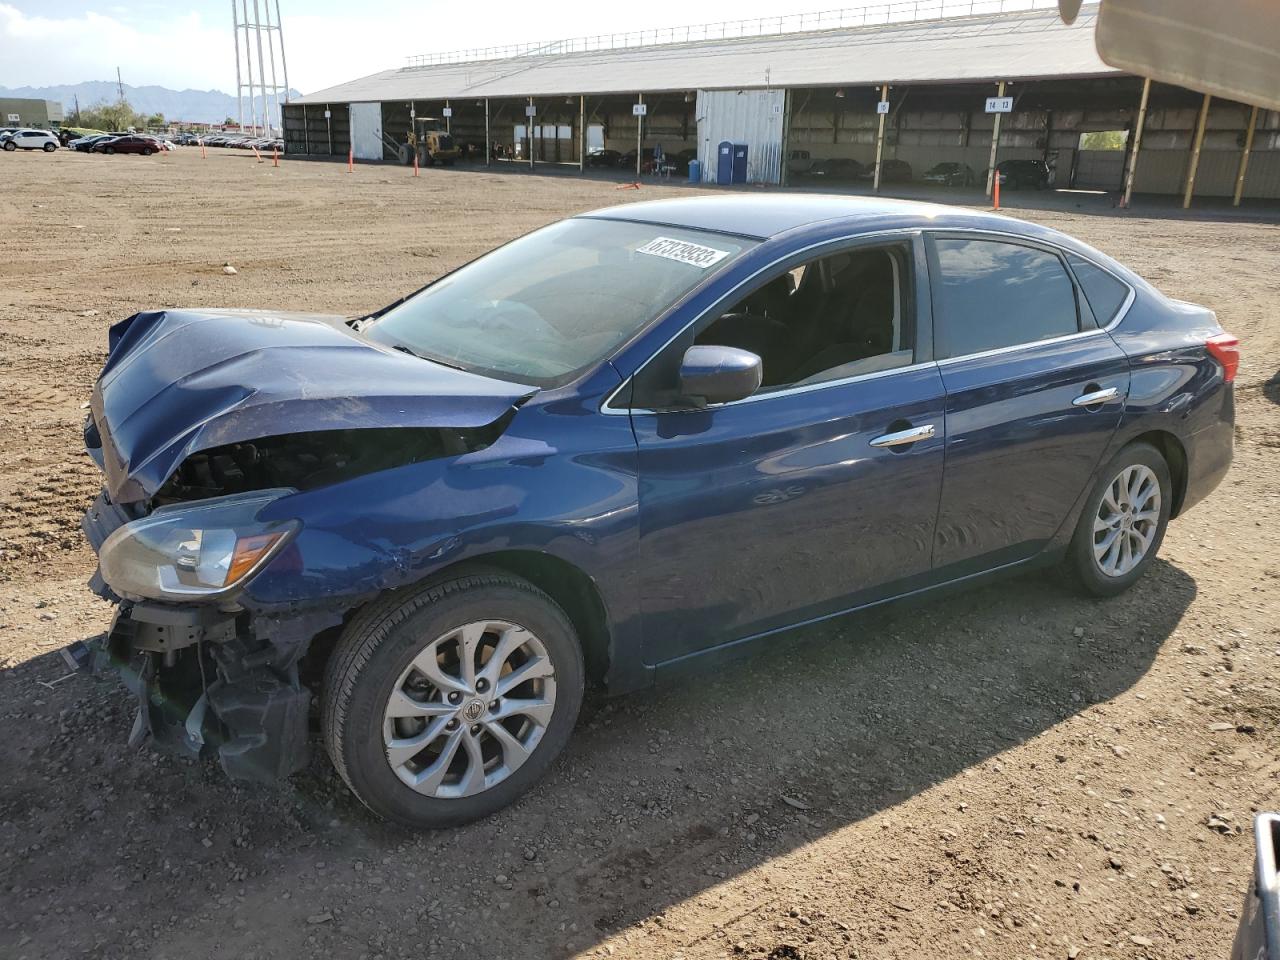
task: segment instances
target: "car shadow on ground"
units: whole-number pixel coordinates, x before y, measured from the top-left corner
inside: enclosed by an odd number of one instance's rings
[[[457,830],[417,834],[374,820],[347,792],[321,754],[302,775],[277,788],[229,784],[213,763],[193,763],[124,749],[132,708],[121,688],[79,677],[45,687],[65,670],[52,653],[0,673],[7,709],[0,719],[0,843],[11,925],[0,929],[0,955],[27,936],[26,952],[126,949],[140,936],[159,956],[401,955],[404,943],[429,956],[557,957],[583,950],[722,882],[936,787],[964,794],[954,777],[1127,690],[1142,677],[1196,595],[1195,581],[1166,561],[1157,561],[1135,590],[1107,601],[1082,600],[1050,575],[1031,575],[926,604],[886,608],[795,631],[753,659],[663,688],[615,700],[592,697],[569,749],[542,783],[507,811]]]

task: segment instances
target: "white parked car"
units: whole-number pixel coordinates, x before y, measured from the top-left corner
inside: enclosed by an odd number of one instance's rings
[[[35,149],[40,149],[50,153],[56,150],[60,145],[56,136],[48,130],[20,129],[6,136],[3,142],[3,150],[8,151],[13,151],[19,148],[30,150]]]

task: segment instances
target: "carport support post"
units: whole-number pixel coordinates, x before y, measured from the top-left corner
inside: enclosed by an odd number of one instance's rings
[[[638,182],[641,178],[642,162],[642,146],[644,115],[637,114],[637,143],[636,176]],[[642,93],[638,95],[638,104],[644,104]]]
[[[304,153],[310,156],[309,133],[307,115],[305,102],[302,106],[302,114],[304,133]]]
[[[1002,114],[998,112],[994,114],[992,136],[987,180],[986,185],[986,196],[990,197],[992,193],[996,171],[997,154]],[[1004,97],[1006,88],[1006,81],[999,81],[997,97]]]
[[[1190,207],[1194,189],[1194,185],[1206,126],[1208,112],[1211,100],[1211,95],[1205,93],[1199,114],[1185,186],[1182,206],[1184,210]]]
[[[526,110],[526,131],[528,143],[529,165],[532,172],[534,166],[534,142],[533,127],[536,116],[529,116]],[[534,106],[534,100],[531,95],[528,99],[528,104],[530,107]]]
[[[328,154],[333,156],[333,145],[331,115],[331,105],[326,102],[325,109],[325,113],[328,142]]]
[[[580,110],[578,136],[579,158],[579,170],[581,174],[585,169],[585,130],[586,126],[585,95],[580,95]]]
[[[1129,208],[1136,172],[1148,105],[1151,82],[1150,78],[1145,78],[1143,85],[1137,122],[1134,131],[1134,137],[1128,167],[1126,174],[1124,191],[1120,206],[1124,208]]]
[[[446,127],[446,132],[451,133],[451,116],[446,115],[445,119]],[[450,107],[450,102],[446,97],[445,103],[445,107],[448,108]]]
[[[1233,197],[1233,206],[1240,206],[1247,169],[1254,138],[1259,109],[1256,105],[1252,107],[1236,181]]]
[[[887,116],[885,113],[879,113],[873,186],[875,192],[879,193],[881,182],[881,168]],[[883,84],[880,89],[880,102],[887,101],[888,97],[888,84]]]
[[[486,97],[484,101],[485,115],[485,165],[490,167],[492,154],[490,134],[490,120],[489,101]]]

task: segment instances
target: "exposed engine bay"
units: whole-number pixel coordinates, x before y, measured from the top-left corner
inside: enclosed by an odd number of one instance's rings
[[[152,499],[153,507],[276,487],[290,487],[300,490],[314,489],[373,472],[444,457],[457,456],[485,448],[499,436],[511,418],[509,414],[492,424],[477,428],[393,428],[330,430],[265,437],[197,452],[187,457]]]

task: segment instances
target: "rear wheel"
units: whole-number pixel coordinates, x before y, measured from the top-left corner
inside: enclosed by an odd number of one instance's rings
[[[1167,527],[1172,501],[1172,483],[1167,463],[1159,451],[1144,442],[1125,447],[1109,462],[1091,493],[1079,521],[1068,553],[1067,562],[1084,590],[1096,596],[1113,596],[1127,589],[1142,576],[1157,554]]]
[[[578,639],[565,613],[545,594],[523,580],[499,573],[476,573],[444,581],[409,595],[392,595],[372,605],[351,623],[329,661],[325,678],[323,724],[326,747],[337,770],[358,798],[377,815],[414,827],[436,828],[456,825],[492,814],[516,799],[543,775],[567,742],[577,717],[583,694],[583,661]]]
[[[114,147],[109,146],[104,149],[105,154],[113,155],[116,152]]]

